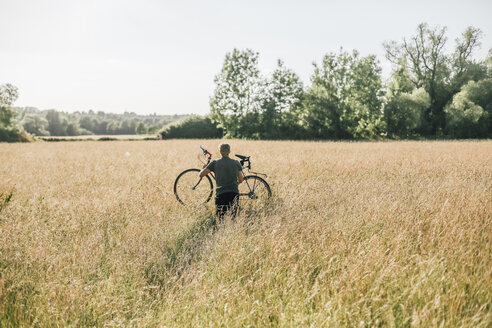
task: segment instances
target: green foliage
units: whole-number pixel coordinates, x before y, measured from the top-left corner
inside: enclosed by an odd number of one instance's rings
[[[76,116],[70,115],[51,109],[46,112],[45,118],[48,123],[48,129],[49,135],[54,136],[74,136],[88,134],[93,134],[86,130],[79,127],[79,122]]]
[[[227,137],[253,137],[258,135],[259,128],[258,125],[263,99],[262,87],[264,83],[261,78],[258,66],[258,60],[259,54],[249,49],[243,51],[235,49],[231,53],[227,53],[221,71],[215,78],[216,87],[210,101],[211,111],[211,117],[224,131]]]
[[[0,107],[0,127],[8,127],[12,125],[12,121],[13,119],[16,115],[16,113],[9,105],[1,104]]]
[[[479,45],[482,33],[478,28],[468,27],[457,41],[454,52],[445,53],[446,37],[446,28],[432,28],[425,24],[419,24],[416,35],[400,43],[392,42],[385,44],[387,56],[395,65],[392,78],[386,86],[382,84],[380,65],[375,56],[361,57],[357,51],[327,54],[319,64],[315,64],[310,87],[305,91],[296,73],[284,67],[281,60],[273,73],[267,77],[262,76],[258,68],[258,53],[248,49],[243,51],[235,49],[226,55],[222,69],[215,79],[216,87],[210,102],[212,120],[222,127],[227,137],[256,139],[373,139],[386,135],[392,138],[406,138],[446,136],[483,137],[490,128],[488,110],[465,95],[458,96],[451,107],[452,98],[470,81],[481,81],[492,75],[492,49],[486,61],[473,61],[472,54]]]
[[[39,115],[31,114],[30,113],[25,115],[20,121],[20,124],[26,132],[30,133],[37,136],[48,136],[49,134],[48,128],[49,124],[45,117]]]
[[[423,117],[425,111],[430,105],[430,97],[424,88],[419,88],[410,93],[406,92],[400,92],[393,95],[389,98],[384,110],[384,119],[385,119],[388,136],[402,138],[409,138],[418,136],[417,132],[421,126]]]
[[[18,91],[16,87],[10,84],[5,84],[0,86],[0,128],[8,128],[12,126],[12,119],[16,116],[16,112],[10,107],[15,101],[18,97]]]
[[[136,134],[146,134],[147,132],[147,128],[146,128],[144,123],[142,122],[138,122],[136,126],[135,131]]]
[[[492,79],[485,79],[478,82],[471,81],[462,87],[461,91],[454,96],[452,101],[445,109],[447,121],[447,133],[452,136],[460,138],[488,138],[492,137]]]
[[[321,64],[314,64],[315,70],[312,79],[312,86],[306,93],[300,118],[309,135],[315,138],[352,139],[367,139],[377,137],[382,131],[383,126],[382,115],[382,91],[381,70],[375,56],[369,56],[360,58],[357,50],[352,53],[342,52],[337,55],[332,53],[325,56]]]
[[[46,119],[48,123],[48,130],[51,136],[66,136],[67,134],[67,129],[68,121],[63,117],[61,113],[53,109],[52,110],[48,110],[46,114]]]
[[[381,70],[375,56],[360,58],[358,52],[326,55],[320,67],[316,65],[311,88],[305,94],[302,83],[295,72],[284,67],[282,61],[278,61],[278,66],[269,78],[261,77],[257,64],[259,55],[251,50],[240,51],[235,48],[232,53],[227,53],[221,72],[215,77],[216,88],[211,99],[211,117],[224,129],[226,136],[231,137],[261,139],[337,138],[374,138],[380,134],[384,125],[382,119],[382,91]]]
[[[4,141],[9,142],[24,142],[31,141],[32,137],[25,132],[20,130],[14,120],[17,115],[17,113],[11,106],[15,101],[18,97],[18,88],[10,84],[5,84],[0,86],[0,142]]]
[[[419,133],[426,136],[438,136],[442,134],[446,124],[446,118],[444,108],[465,83],[471,80],[478,81],[486,76],[486,66],[482,63],[473,62],[472,55],[479,45],[482,33],[478,28],[468,27],[456,41],[455,52],[448,54],[444,51],[447,40],[445,27],[438,27],[432,28],[425,24],[419,24],[416,35],[399,43],[393,41],[385,44],[387,58],[398,66],[398,70],[404,69],[407,76],[414,88],[424,88],[430,97],[430,104],[424,113],[423,124],[421,124]]]
[[[203,117],[201,116],[192,116],[183,119],[175,123],[171,124],[167,126],[162,130],[159,133],[163,139],[186,138],[202,138],[206,139],[215,138],[220,138],[224,135],[222,129],[218,127],[216,123],[212,122],[208,116]]]
[[[301,129],[296,119],[296,114],[299,110],[302,104],[302,99],[304,95],[303,85],[298,75],[293,71],[285,67],[282,61],[278,59],[277,67],[269,78],[263,91],[265,93],[264,102],[261,109],[260,122],[259,138],[264,139],[291,139],[300,138],[302,134]]]
[[[20,131],[17,127],[7,127],[9,128],[0,127],[0,142],[29,142],[34,141],[34,138],[30,135],[24,131]]]
[[[389,84],[388,88],[388,92],[387,96],[391,98],[392,97],[397,95],[401,93],[410,93],[416,88],[410,77],[410,74],[408,68],[407,63],[405,56],[398,61],[398,65],[392,74],[392,79]]]
[[[492,47],[490,50],[489,48],[488,56],[485,61],[485,65],[487,69],[487,76],[488,78],[492,78]]]
[[[4,141],[9,142],[17,142],[19,141],[18,136],[19,136],[18,132],[19,132],[17,129],[13,128],[0,127],[0,142]]]
[[[485,137],[491,133],[489,109],[474,95],[478,92],[487,99],[488,91],[481,86],[489,85],[483,79],[492,78],[492,48],[487,59],[483,61],[475,61],[472,55],[481,43],[482,31],[469,26],[456,41],[454,51],[447,53],[445,48],[447,40],[445,27],[430,27],[426,24],[420,24],[415,35],[399,43],[394,41],[385,44],[387,58],[396,65],[391,80],[387,86],[382,83],[380,66],[375,56],[361,57],[357,51],[326,54],[320,64],[315,64],[310,86],[305,92],[299,78],[293,71],[286,69],[280,60],[277,68],[269,78],[262,77],[258,68],[258,53],[248,49],[243,51],[235,49],[226,55],[222,69],[215,79],[216,87],[210,102],[212,119],[218,123],[228,137],[262,139],[374,139],[384,135],[395,138],[436,137],[442,136],[461,137]],[[456,96],[465,85],[469,86]],[[478,85],[469,83],[474,80]]]
[[[102,135],[137,134],[137,128],[139,125],[138,134],[143,134],[147,133],[151,134],[156,133],[159,129],[168,124],[176,121],[189,115],[139,115],[132,113],[117,114],[91,111],[70,113],[62,112],[53,109],[41,111],[31,107],[18,108],[19,114],[19,124],[24,130],[37,136],[57,136]]]

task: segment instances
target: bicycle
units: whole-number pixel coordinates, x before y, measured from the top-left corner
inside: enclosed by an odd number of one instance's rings
[[[190,205],[194,206],[207,203],[212,197],[214,189],[212,179],[215,180],[215,176],[213,172],[202,178],[199,177],[200,169],[195,168],[191,168],[180,173],[176,179],[174,185],[174,193],[178,201],[182,204],[187,206]],[[239,200],[243,207],[254,207],[258,204],[264,204],[272,195],[270,187],[264,178],[267,178],[267,174],[251,171],[251,163],[250,156],[239,155],[234,155],[239,158],[242,170],[245,177],[243,183],[239,184]],[[206,158],[206,162],[203,168],[207,167],[212,158],[212,154],[201,146],[202,154]],[[250,175],[244,174],[244,168],[247,168]]]

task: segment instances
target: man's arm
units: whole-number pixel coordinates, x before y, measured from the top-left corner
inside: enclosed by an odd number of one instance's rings
[[[242,171],[238,171],[238,182],[239,184],[243,182],[244,180],[244,176]]]
[[[202,178],[212,172],[210,169],[206,168],[204,168],[204,170],[203,168],[199,174],[200,178]]]
[[[216,161],[215,160],[211,162],[206,166],[206,167],[201,170],[199,174],[200,178],[202,178],[210,173],[214,171]]]

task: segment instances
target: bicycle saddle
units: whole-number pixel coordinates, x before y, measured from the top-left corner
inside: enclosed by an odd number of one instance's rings
[[[251,156],[247,156],[235,154],[237,155],[234,155],[242,160],[249,160],[249,157]]]

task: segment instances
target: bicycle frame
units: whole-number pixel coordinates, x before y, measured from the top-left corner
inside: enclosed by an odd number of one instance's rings
[[[249,157],[246,158],[248,159],[243,159],[241,162],[241,173],[242,171],[244,177],[247,177],[244,173],[244,163],[248,161],[247,170],[248,168],[248,173],[253,174],[256,176],[260,175],[265,177],[266,178],[268,177],[267,174],[258,172],[251,171],[251,163],[249,159]],[[211,153],[201,146],[199,147],[202,149],[203,153],[207,158],[207,163],[201,168],[203,169],[207,167],[211,161],[212,155]],[[249,193],[239,193],[239,196],[249,196],[253,193],[254,193],[255,188],[255,184],[253,184],[253,188],[252,189],[250,185],[247,180],[248,179],[244,179],[249,190]],[[202,179],[201,177],[198,182],[192,188],[193,190],[198,186]],[[213,172],[209,173],[215,181],[216,180]],[[255,182],[256,184],[256,179]]]

